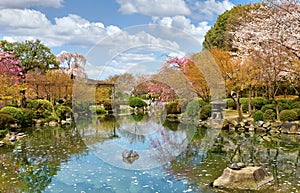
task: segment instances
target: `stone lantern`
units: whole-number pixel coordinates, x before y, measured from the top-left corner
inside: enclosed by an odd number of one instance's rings
[[[211,118],[216,120],[220,120],[223,119],[223,114],[222,112],[225,107],[226,107],[226,103],[222,101],[216,100],[217,101],[213,101],[210,103],[212,106],[212,111]]]

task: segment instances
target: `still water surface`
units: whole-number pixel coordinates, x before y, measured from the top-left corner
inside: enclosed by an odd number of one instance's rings
[[[251,192],[236,190],[221,190],[210,188],[208,185],[221,174],[224,168],[230,163],[239,161],[261,165],[274,175],[275,183],[258,192],[300,192],[300,135],[268,135],[264,133],[231,133],[223,130],[208,149],[204,147],[203,139],[209,134],[209,128],[198,127],[192,124],[172,123],[140,116],[127,116],[116,119],[102,119],[96,122],[79,122],[75,128],[36,128],[27,130],[28,137],[12,146],[0,147],[0,192],[88,192],[137,193],[160,192],[164,193],[173,192]],[[124,162],[122,155],[123,150],[136,150],[139,154],[139,158],[132,163]]]

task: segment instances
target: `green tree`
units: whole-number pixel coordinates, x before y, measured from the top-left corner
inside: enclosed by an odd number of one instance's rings
[[[59,67],[59,63],[57,61],[55,56],[48,47],[43,44],[42,44],[40,40],[30,41],[32,40],[27,40],[23,42],[8,42],[5,40],[1,40],[0,43],[0,50],[8,52],[13,52],[18,60],[19,62],[19,66],[23,69],[23,73],[27,74],[27,72],[38,69],[45,71],[51,68],[57,68]]]
[[[212,28],[206,33],[204,42],[203,43],[203,47],[207,49],[216,48],[221,48],[227,50],[233,50],[232,44],[231,43],[232,35],[229,33],[232,27],[240,25],[239,24],[239,18],[242,17],[247,17],[247,14],[259,4],[254,4],[252,5],[248,4],[246,5],[238,5],[234,7],[230,10],[225,11],[223,14],[219,15],[216,22]]]

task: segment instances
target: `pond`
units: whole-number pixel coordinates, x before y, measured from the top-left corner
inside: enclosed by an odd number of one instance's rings
[[[264,133],[243,133],[213,130],[212,128],[205,128],[192,124],[172,122],[140,115],[131,115],[127,116],[105,118],[95,121],[78,121],[76,128],[35,128],[26,130],[27,137],[13,145],[0,148],[0,192],[88,192],[135,193],[160,192],[164,193],[177,192],[244,192],[237,190],[218,190],[208,185],[219,176],[229,163],[239,161],[261,165],[274,175],[274,184],[266,187],[262,190],[252,192],[300,192],[300,156],[299,135],[289,135],[275,134],[271,136]],[[132,150],[139,154],[138,159],[130,160],[123,159],[122,152]],[[209,141],[212,132],[217,136]]]

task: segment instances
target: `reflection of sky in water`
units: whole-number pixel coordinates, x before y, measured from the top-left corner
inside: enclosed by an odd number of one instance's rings
[[[90,151],[100,158],[104,161],[112,165],[123,168],[134,169],[147,169],[156,167],[160,166],[165,163],[172,160],[182,152],[185,150],[189,142],[187,137],[186,130],[180,129],[176,131],[168,130],[164,128],[161,124],[156,123],[152,121],[147,122],[131,123],[125,124],[119,128],[117,134],[119,137],[104,141],[103,143],[97,143],[89,146]],[[126,150],[135,150],[139,155],[139,159],[134,161],[132,164],[125,163],[122,157],[122,153]]]
[[[83,157],[72,156],[69,162],[61,164],[61,169],[53,179],[45,191],[46,192],[94,192],[101,193],[105,192],[124,193],[135,193],[160,192],[164,193],[181,192],[192,192],[192,188],[186,181],[182,181],[164,173],[161,167],[150,170],[128,170],[115,167],[104,162],[93,154],[91,153]]]

